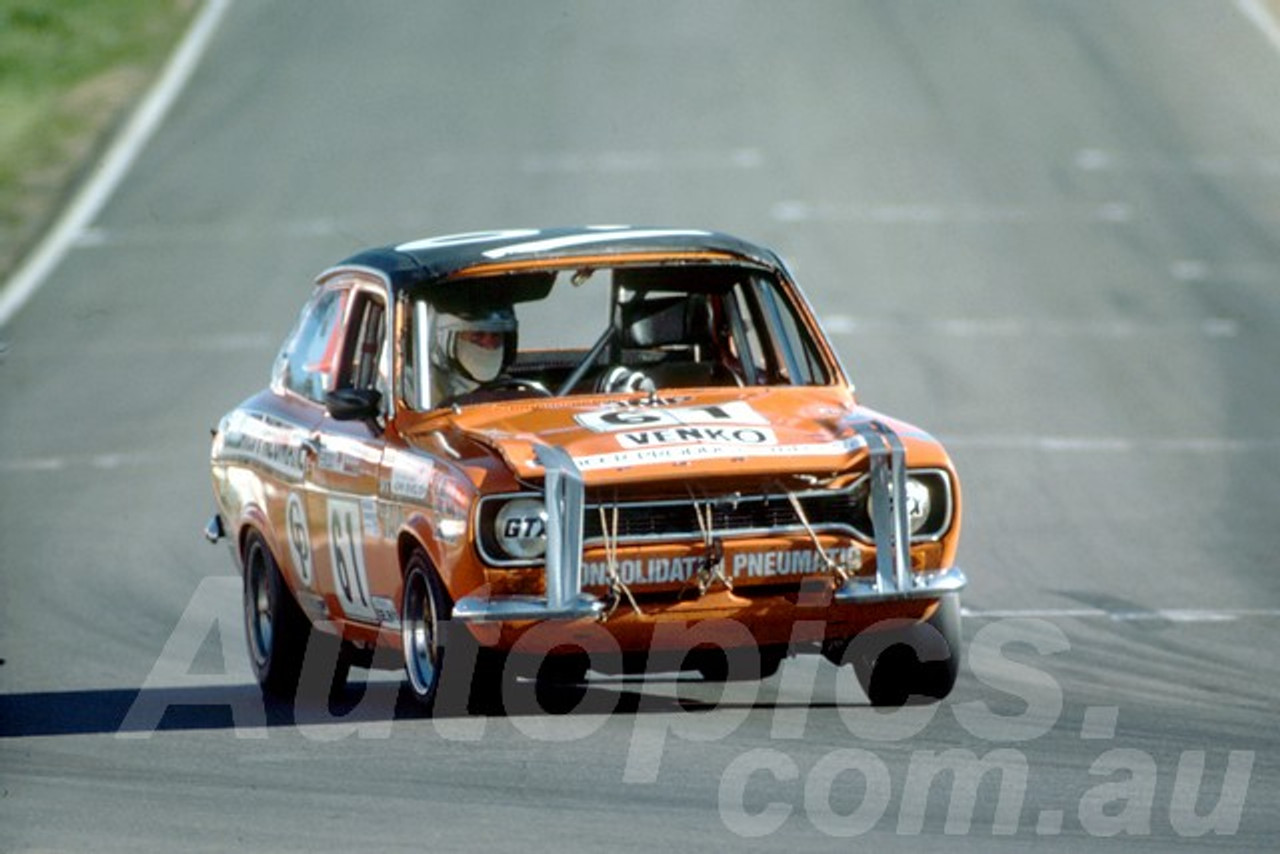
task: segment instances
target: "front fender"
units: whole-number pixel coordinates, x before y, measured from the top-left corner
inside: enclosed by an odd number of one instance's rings
[[[439,576],[451,600],[455,601],[485,584],[483,569],[474,557],[474,550],[470,548],[470,537],[461,536],[451,539],[441,535],[437,522],[425,511],[417,511],[407,518],[397,534],[397,548],[402,576],[409,559],[415,548],[425,552]]]

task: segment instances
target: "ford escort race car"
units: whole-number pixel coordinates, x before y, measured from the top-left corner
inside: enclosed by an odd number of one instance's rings
[[[453,235],[363,251],[322,273],[276,360],[269,386],[228,413],[215,429],[210,460],[217,511],[205,534],[227,539],[243,577],[245,626],[252,665],[265,692],[291,697],[301,683],[342,687],[351,664],[404,666],[411,695],[428,707],[459,684],[465,695],[513,676],[580,683],[588,672],[697,670],[709,679],[767,677],[787,655],[811,650],[853,668],[873,704],[944,697],[955,682],[960,652],[959,595],[966,578],[955,562],[961,520],[960,489],[953,464],[940,444],[922,430],[859,405],[844,369],[786,268],[771,251],[724,234],[684,229],[588,227]]]

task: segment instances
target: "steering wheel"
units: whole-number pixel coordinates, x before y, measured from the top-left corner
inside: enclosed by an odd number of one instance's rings
[[[531,391],[539,395],[548,397],[552,396],[552,392],[541,383],[537,381],[520,377],[506,376],[498,378],[482,387],[482,391],[492,391],[506,389],[514,389]]]
[[[600,377],[596,384],[596,391],[602,393],[649,392],[654,391],[656,387],[652,379],[641,371],[628,368],[624,366],[616,366]]]

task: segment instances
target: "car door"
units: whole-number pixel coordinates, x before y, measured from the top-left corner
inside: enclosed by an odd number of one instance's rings
[[[332,389],[349,293],[348,289],[319,287],[301,311],[298,322],[282,349],[272,376],[273,407],[259,418],[270,420],[270,428],[282,437],[271,445],[260,446],[287,448],[288,454],[277,453],[277,468],[285,469],[291,475],[269,485],[267,503],[275,530],[283,532],[285,543],[278,544],[276,557],[288,573],[298,601],[312,617],[323,618],[328,613],[319,591],[320,581],[316,559],[315,523],[308,504],[309,483],[316,464],[315,436],[324,417],[324,395]]]
[[[308,518],[318,521],[316,559],[321,568],[319,584],[332,616],[349,625],[372,626],[394,622],[397,609],[385,580],[387,556],[395,553],[380,519],[378,492],[379,471],[385,449],[381,415],[367,419],[341,420],[326,410],[313,437],[314,461],[308,475]],[[342,282],[348,296],[340,347],[334,375],[335,389],[366,389],[378,391],[385,402],[387,385],[387,302],[380,284],[352,275]]]

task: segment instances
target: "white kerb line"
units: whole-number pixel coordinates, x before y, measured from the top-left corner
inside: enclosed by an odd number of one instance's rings
[[[61,261],[71,244],[99,213],[130,168],[191,76],[219,23],[233,0],[205,0],[204,6],[157,80],[98,164],[89,179],[67,206],[33,252],[11,277],[0,294],[0,327],[6,325],[35,293]]]

